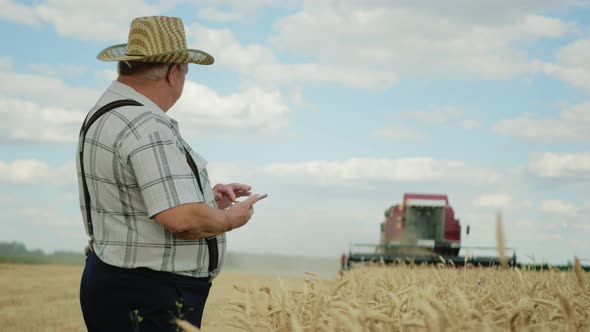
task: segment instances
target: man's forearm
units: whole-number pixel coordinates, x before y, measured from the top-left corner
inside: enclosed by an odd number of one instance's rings
[[[211,207],[205,203],[187,203],[161,212],[155,215],[154,219],[164,227],[168,231],[177,237],[185,239],[195,239],[211,237],[243,226],[249,221],[253,213],[253,209],[252,205],[262,198],[260,195],[254,195],[243,201],[235,204],[227,209],[223,210]]]
[[[182,238],[189,237],[194,239],[211,237],[232,230],[231,221],[227,211],[217,209],[211,207],[204,203],[195,204],[194,208],[191,209],[190,214],[185,221],[184,230],[178,233],[174,234],[177,237]]]
[[[155,216],[156,221],[161,224],[164,228],[176,237],[183,239],[195,239],[211,237],[228,231],[232,229],[231,219],[227,210],[221,210],[211,207],[204,203],[188,203],[162,212]]]

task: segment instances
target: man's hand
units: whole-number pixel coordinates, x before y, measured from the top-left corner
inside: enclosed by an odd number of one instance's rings
[[[243,184],[235,183],[225,185],[223,184],[217,184],[212,188],[218,208],[221,209],[225,209],[231,206],[235,202],[237,198],[251,195],[251,186]]]
[[[189,203],[165,210],[155,215],[154,219],[177,238],[189,240],[201,239],[217,235],[241,227],[247,223],[254,213],[253,204],[262,199],[261,195],[256,194],[251,196],[247,199],[232,205],[228,208],[223,210],[215,209],[204,203]]]
[[[226,211],[230,216],[230,229],[226,230],[227,231],[240,227],[244,225],[249,221],[252,216],[254,212],[253,205],[261,199],[263,199],[261,195],[256,194],[251,196],[247,199],[238,203],[234,204],[228,209]]]

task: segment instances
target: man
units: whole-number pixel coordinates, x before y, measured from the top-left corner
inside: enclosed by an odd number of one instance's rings
[[[212,280],[219,274],[224,262],[226,243],[225,232],[241,227],[253,216],[253,206],[262,196],[250,194],[251,187],[241,184],[217,185],[211,189],[204,159],[190,148],[180,135],[177,123],[166,114],[181,96],[189,63],[208,65],[213,63],[213,58],[203,51],[187,49],[183,23],[179,18],[157,16],[135,18],[131,24],[127,44],[116,45],[103,50],[96,58],[105,61],[118,61],[118,77],[101,97],[84,122],[79,140],[77,163],[81,209],[90,240],[85,268],[81,280],[80,299],[84,319],[89,331],[176,331],[175,319],[184,319],[199,327]],[[235,202],[241,196],[251,196],[242,202]]]

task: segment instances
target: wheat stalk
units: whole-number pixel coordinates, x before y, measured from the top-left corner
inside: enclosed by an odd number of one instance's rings
[[[302,281],[301,287],[288,288],[281,284],[278,288],[270,286],[259,287],[254,294],[239,287],[234,291],[237,297],[232,300],[233,315],[226,317],[227,325],[248,331],[367,331],[371,332],[388,331],[465,331],[499,331],[518,330],[583,331],[590,330],[590,294],[584,289],[580,292],[579,282],[567,274],[554,271],[548,273],[524,269],[509,270],[488,268],[478,268],[459,270],[450,267],[438,268],[408,265],[385,268],[376,266],[355,268],[332,282]],[[268,306],[257,310],[251,310],[251,303],[255,302],[253,298],[262,295],[269,300]]]
[[[577,257],[575,257],[574,260],[574,270],[577,281],[578,284],[580,288],[584,289],[584,279],[583,274],[584,274],[581,267],[580,259]]]
[[[176,323],[184,332],[198,332],[199,330],[199,329],[188,322],[184,320],[178,320],[177,318]]]
[[[500,211],[498,211],[496,218],[496,229],[497,249],[499,258],[501,265],[501,266],[504,270],[507,266],[507,259],[505,253],[505,244],[503,230],[502,220],[502,216]]]

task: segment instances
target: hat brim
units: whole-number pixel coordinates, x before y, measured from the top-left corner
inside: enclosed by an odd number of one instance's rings
[[[214,57],[204,51],[193,49],[187,49],[175,50],[163,53],[151,55],[126,55],[127,44],[119,44],[106,48],[97,55],[97,59],[103,61],[133,61],[150,62],[173,63],[191,63],[203,65],[210,65],[214,63]]]

